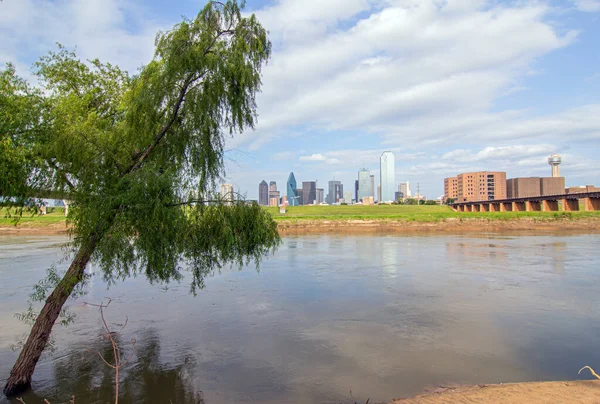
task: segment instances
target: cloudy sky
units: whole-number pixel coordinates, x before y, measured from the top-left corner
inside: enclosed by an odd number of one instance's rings
[[[410,180],[414,192],[418,182],[424,194],[433,198],[443,194],[443,178],[470,170],[504,170],[509,177],[547,175],[551,172],[545,158],[554,152],[563,155],[562,171],[568,185],[600,184],[600,0],[537,1],[533,0],[248,0],[246,10],[255,13],[270,32],[274,52],[263,76],[263,91],[259,98],[259,122],[256,129],[228,141],[227,181],[256,199],[260,180],[275,180],[282,189],[291,170],[299,181],[318,180],[320,188],[335,177],[351,190],[359,168],[367,167],[378,177],[380,152],[391,149],[396,157],[396,182]],[[59,42],[76,50],[82,58],[97,58],[115,63],[133,73],[152,58],[155,32],[168,29],[184,16],[193,18],[206,2],[190,0],[172,2],[152,0],[3,0],[0,4],[0,67],[9,61],[16,64],[21,74],[27,77],[31,64]]]

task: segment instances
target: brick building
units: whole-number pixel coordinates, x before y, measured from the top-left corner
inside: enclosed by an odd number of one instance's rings
[[[515,178],[507,180],[507,198],[519,198],[543,196],[553,195],[557,195],[565,193],[565,177],[527,177],[525,178]]]
[[[460,174],[456,177],[452,177],[445,179],[445,190],[446,192],[446,179],[448,184],[448,197],[452,198],[453,193],[452,189],[454,182],[454,178],[456,178],[456,200],[459,202],[476,201],[495,200],[506,199],[507,195],[506,182],[506,172],[496,172],[484,171],[482,172],[473,172]]]
[[[455,177],[444,178],[444,200],[448,199],[449,198],[456,200],[458,197],[458,179],[459,178]]]

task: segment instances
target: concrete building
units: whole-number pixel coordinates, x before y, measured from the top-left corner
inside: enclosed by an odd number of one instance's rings
[[[374,175],[370,175],[370,191],[369,196],[372,196],[374,199],[375,197],[375,189],[376,191],[375,184],[375,179]]]
[[[298,200],[297,198],[298,204],[299,205],[303,205],[303,190],[302,188],[298,188],[296,194],[297,192]]]
[[[288,197],[286,196],[282,196],[281,199],[281,205],[285,206],[289,206],[289,204]]]
[[[341,182],[333,180],[334,181],[329,181],[328,186],[328,198],[327,203],[331,205],[331,204],[339,202],[339,199],[344,198],[343,186]]]
[[[382,202],[381,185],[378,185],[377,188],[377,198],[378,202]]]
[[[553,178],[560,177],[560,165],[562,161],[561,156],[557,154],[553,154],[548,158],[548,162],[552,169],[552,176]]]
[[[321,189],[317,188],[316,193],[316,203],[319,204],[324,202],[324,189],[320,188]]]
[[[276,181],[271,181],[269,184],[269,189],[270,193],[272,191],[277,191],[277,186]]]
[[[350,191],[344,191],[344,202],[348,204],[350,204],[352,201],[352,192]]]
[[[288,200],[290,206],[298,206],[301,202],[298,197],[297,190],[297,183],[293,172],[291,172],[288,178],[286,186],[287,188],[287,202]]]
[[[405,181],[407,182],[401,183],[399,184],[398,188],[398,192],[399,192],[403,195],[402,198],[408,198],[412,196],[411,192],[410,187],[409,181]]]
[[[507,180],[507,199],[555,195],[563,194],[565,187],[565,177],[527,177],[525,178],[515,178]]]
[[[395,176],[395,159],[393,153],[390,151],[384,151],[380,158],[380,185],[379,183],[380,190],[378,193],[378,202],[390,202],[394,201],[395,183],[396,185]]]
[[[355,202],[359,202],[359,181],[357,180],[355,180],[355,186],[354,190],[355,194],[354,199]]]
[[[269,199],[269,206],[271,207],[275,207],[279,206],[279,202],[278,198],[274,197]]]
[[[458,197],[458,177],[450,177],[444,179],[444,200],[447,200],[449,198],[456,200]]]
[[[220,188],[220,197],[222,201],[223,201],[225,205],[232,205],[234,200],[233,187],[231,184],[222,184]]]
[[[302,182],[302,186],[303,194],[302,196],[303,200],[303,205],[309,205],[314,204],[317,198],[316,186],[316,182],[314,181],[310,181],[308,182]]]
[[[495,172],[483,171],[458,174],[457,178],[458,187],[457,198],[457,202],[476,201],[493,200],[506,199],[507,195],[506,184],[506,172]]]
[[[373,196],[364,196],[362,200],[363,205],[374,205],[374,200]]]
[[[263,180],[259,185],[259,205],[264,206],[268,206],[269,204],[269,187],[267,183]]]

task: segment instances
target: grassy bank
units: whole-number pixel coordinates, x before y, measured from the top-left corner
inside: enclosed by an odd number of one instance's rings
[[[0,208],[0,226],[5,227],[14,226],[18,216],[18,226],[41,227],[63,223],[65,223],[64,208],[60,207],[56,208],[49,208],[47,215],[34,215],[29,212],[24,212],[20,217],[13,211],[9,212],[4,208]]]
[[[328,220],[332,221],[341,220],[380,220],[426,222],[437,222],[452,219],[476,219],[499,220],[510,220],[522,218],[531,218],[543,220],[566,219],[600,218],[600,212],[467,212],[456,212],[447,206],[386,205],[375,205],[369,206],[353,205],[345,206],[306,206],[288,207],[287,214],[279,214],[279,208],[267,208],[277,221]]]
[[[525,219],[529,222],[533,221],[550,223],[559,219],[564,223],[565,219],[575,222],[582,222],[587,219],[600,224],[600,212],[456,212],[446,206],[377,205],[373,206],[349,205],[347,206],[308,206],[288,207],[287,214],[279,214],[279,208],[266,208],[280,224],[286,227],[311,223],[316,226],[321,221],[333,222],[356,221],[360,220],[392,223],[396,222],[429,223],[451,222],[456,221],[465,222],[481,220],[492,222],[513,222],[519,219]],[[18,222],[18,227],[31,229],[38,228],[62,227],[65,221],[63,208],[55,208],[46,215],[33,215],[29,213],[23,213]],[[0,228],[14,228],[15,222],[14,217],[7,217],[5,209],[0,209]]]

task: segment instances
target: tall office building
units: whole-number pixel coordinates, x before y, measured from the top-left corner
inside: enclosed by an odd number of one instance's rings
[[[268,206],[269,204],[269,187],[267,183],[263,180],[259,185],[259,205],[264,206]]]
[[[373,196],[371,189],[371,178],[370,171],[367,169],[363,168],[358,171],[358,197],[357,201],[361,201],[364,197]]]
[[[296,192],[298,197],[297,202],[298,200],[298,205],[302,205],[304,204],[303,197],[303,190],[302,188],[298,188]]]
[[[408,198],[412,196],[410,189],[410,185],[408,181],[399,184],[398,191],[402,194],[402,198]]]
[[[318,205],[319,204],[324,202],[324,189],[320,188],[318,188],[316,193],[317,197],[316,200]]]
[[[370,182],[371,180],[370,187],[370,193],[369,195],[373,197],[374,200],[375,198],[375,179],[374,175],[370,175]]]
[[[287,183],[287,199],[290,207],[291,206],[298,206],[300,203],[298,196],[297,189],[297,183],[293,172],[291,172],[288,178]]]
[[[233,190],[233,186],[230,184],[222,184],[220,188],[220,197],[222,201],[223,201],[225,205],[232,205],[232,204],[234,200]]]
[[[275,198],[279,201],[280,196],[280,192],[277,189],[277,185],[275,181],[271,181],[269,185],[269,204],[271,204],[271,200]]]
[[[390,151],[384,151],[380,158],[380,181],[381,193],[379,197],[379,202],[391,202],[395,200],[395,161],[393,153]]]
[[[269,184],[269,189],[270,193],[272,191],[277,191],[277,186],[276,181],[271,181]]]
[[[332,180],[334,181],[329,181],[328,185],[329,187],[328,192],[329,190],[327,204],[331,204],[339,202],[339,198],[340,199],[344,198],[343,187],[342,183],[339,181]]]
[[[302,182],[302,189],[303,205],[309,205],[314,204],[317,198],[316,191],[316,182],[314,181],[311,181],[307,182]]]
[[[359,202],[359,181],[357,180],[355,180],[354,196],[354,200],[355,202]]]
[[[378,202],[382,202],[381,185],[380,183],[377,187],[377,198]]]

